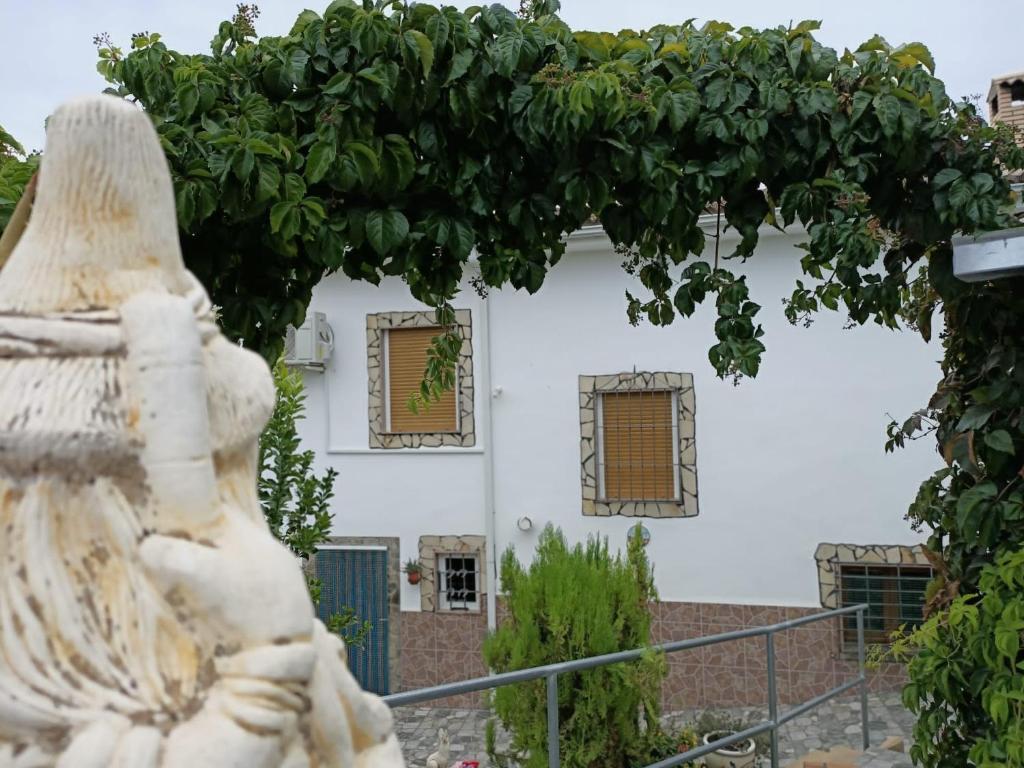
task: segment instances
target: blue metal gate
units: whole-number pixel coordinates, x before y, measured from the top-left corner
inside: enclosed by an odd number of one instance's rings
[[[364,689],[382,695],[390,693],[388,662],[388,552],[384,547],[329,547],[318,550],[315,559],[315,576],[322,581],[321,599],[318,608],[318,615],[325,622],[331,614],[340,612],[346,607],[352,608],[360,622],[366,620],[371,623],[371,628],[361,647],[348,646],[348,662],[353,675]]]

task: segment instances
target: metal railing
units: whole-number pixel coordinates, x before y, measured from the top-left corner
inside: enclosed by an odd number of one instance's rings
[[[612,664],[638,660],[651,650],[672,653],[751,637],[764,636],[768,682],[768,719],[739,732],[641,768],[670,768],[681,765],[739,741],[770,731],[770,764],[772,768],[779,767],[778,730],[781,726],[854,687],[860,686],[860,700],[862,743],[865,750],[869,747],[869,732],[867,708],[867,680],[865,672],[864,615],[869,605],[859,604],[769,625],[665,643],[647,648],[625,651],[509,672],[385,696],[384,701],[393,708],[540,679],[546,679],[548,747],[549,768],[560,768],[558,694],[558,676],[564,673],[575,672]],[[852,613],[856,613],[858,676],[779,715],[776,679],[775,636],[778,632]]]

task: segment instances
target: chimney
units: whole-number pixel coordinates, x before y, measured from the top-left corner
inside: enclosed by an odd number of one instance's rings
[[[987,101],[990,121],[994,124],[1004,124],[1012,126],[1015,130],[1018,144],[1024,147],[1024,70],[993,78],[988,94]],[[1018,182],[1024,181],[1024,172],[1010,173],[1011,181]]]
[[[1011,125],[1020,131],[1024,131],[1024,71],[1020,71],[992,79],[987,99],[990,119],[991,123],[1001,123]],[[1024,142],[1024,134],[1020,137]]]

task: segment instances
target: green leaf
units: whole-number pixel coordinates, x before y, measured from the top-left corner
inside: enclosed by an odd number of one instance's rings
[[[23,146],[19,142],[15,140],[13,136],[4,130],[2,126],[0,126],[0,149],[6,147],[13,151],[16,154],[21,155],[25,155],[25,151]]]
[[[984,438],[984,443],[991,448],[996,451],[1012,455],[1014,454],[1014,446],[1013,441],[1009,433],[1005,430],[1000,429],[986,434]]]
[[[991,482],[986,482],[975,486],[961,494],[957,502],[957,525],[964,534],[974,538],[980,525],[980,516],[985,504],[997,495],[997,490],[995,484]]]
[[[1020,648],[1020,630],[1013,627],[1009,627],[997,626],[995,630],[995,644],[997,649],[1005,659],[1015,664]]]
[[[381,255],[385,255],[405,240],[409,231],[409,224],[404,214],[394,209],[370,211],[367,215],[365,225],[367,239],[375,251]]]
[[[705,102],[709,110],[716,110],[722,106],[728,97],[731,85],[731,81],[723,76],[712,80],[707,86],[704,93]]]
[[[573,35],[576,42],[580,47],[582,52],[590,59],[597,62],[604,62],[609,60],[610,56],[610,48],[608,40],[603,34],[592,32],[577,32]]]
[[[882,128],[883,134],[887,137],[893,137],[897,133],[899,126],[899,120],[901,113],[901,109],[899,101],[896,97],[890,94],[878,94],[873,100],[875,111]]]
[[[280,231],[284,219],[287,214],[295,209],[295,203],[288,201],[277,202],[271,209],[270,214],[270,222],[271,232],[276,233]]]
[[[426,35],[417,30],[408,30],[403,35],[403,40],[407,50],[411,56],[420,62],[424,78],[428,77],[434,61],[434,48],[430,40]]]
[[[178,223],[181,228],[187,231],[190,229],[195,213],[195,186],[191,183],[185,183],[177,190],[175,198]]]
[[[876,34],[870,39],[857,48],[857,52],[873,52],[888,51],[890,47],[884,38]]]
[[[991,405],[971,405],[964,413],[960,419],[956,427],[956,431],[963,432],[974,429],[978,429],[984,425],[995,411],[995,407]]]
[[[255,162],[255,157],[252,151],[247,148],[238,147],[234,154],[232,162],[232,169],[236,177],[241,181],[245,182],[253,170]]]
[[[256,195],[256,199],[261,202],[265,201],[278,196],[281,182],[281,175],[276,165],[270,162],[260,162],[259,168]]]
[[[856,124],[872,101],[872,96],[868,91],[859,90],[854,95],[851,102],[851,113],[850,117],[851,125]]]
[[[410,184],[414,177],[416,168],[415,158],[408,143],[403,137],[396,134],[389,134],[385,139],[384,148],[383,167],[393,179],[397,190],[403,190]]]
[[[353,162],[362,183],[368,185],[372,184],[380,170],[380,161],[373,149],[363,142],[351,141],[344,145],[345,156]]]
[[[509,106],[510,112],[514,115],[518,114],[524,110],[533,97],[533,90],[531,86],[527,85],[520,85],[515,88],[509,98]]]
[[[306,189],[306,185],[302,178],[294,173],[286,173],[284,176],[284,183],[285,199],[291,201],[297,201],[302,199],[305,195]]]
[[[179,105],[179,112],[182,118],[187,120],[194,113],[199,102],[199,89],[197,85],[188,82],[182,84],[177,88],[176,95]]]
[[[934,175],[932,182],[934,187],[941,188],[946,187],[956,180],[962,177],[962,171],[952,168],[946,168]]]
[[[456,54],[452,58],[451,66],[445,84],[446,85],[456,81],[466,73],[475,59],[475,52],[471,49],[467,49]]]
[[[893,52],[893,58],[898,61],[907,60],[921,64],[926,67],[929,72],[934,74],[935,68],[935,64],[934,59],[929,49],[923,44],[919,42],[914,42],[902,46]]]
[[[306,51],[301,49],[294,49],[289,56],[289,63],[288,70],[292,83],[298,86],[302,86],[305,82],[305,74],[307,65],[310,57]]]
[[[336,153],[334,142],[328,141],[317,141],[311,148],[306,163],[305,176],[309,183],[317,183],[327,174],[335,159]]]
[[[700,102],[698,95],[692,91],[675,92],[667,90],[658,109],[668,116],[670,128],[674,131],[679,131],[688,123],[695,119],[699,112]]]
[[[346,93],[350,86],[352,79],[352,75],[347,72],[338,72],[330,78],[323,88],[323,93],[330,95],[340,95]]]
[[[450,29],[450,23],[443,13],[437,13],[428,20],[426,26],[426,33],[435,51],[443,49],[448,41]]]
[[[452,219],[448,241],[448,246],[455,257],[461,260],[469,256],[475,243],[474,232],[471,226],[458,219]]]
[[[524,38],[521,30],[515,29],[500,35],[495,42],[496,59],[494,63],[496,71],[506,77],[511,77],[517,68],[524,43]]]

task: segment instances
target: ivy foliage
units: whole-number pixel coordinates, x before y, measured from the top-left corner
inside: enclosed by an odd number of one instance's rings
[[[899,643],[897,650],[906,652],[912,681],[903,691],[903,701],[918,716],[910,755],[919,764],[944,768],[972,765],[982,768],[1015,768],[1024,765],[1024,681],[1021,640],[1024,629],[1024,550],[1017,548],[1003,551],[992,564],[981,569],[976,593],[956,598],[945,612],[934,616],[911,637]]]
[[[5,229],[26,186],[38,168],[39,156],[35,154],[27,154],[21,144],[0,126],[0,233]]]
[[[227,331],[275,359],[287,324],[301,320],[314,285],[331,270],[375,283],[385,275],[401,275],[417,299],[441,307],[454,296],[474,247],[485,286],[510,285],[534,292],[565,250],[564,237],[597,216],[616,245],[633,253],[643,295],[629,298],[629,318],[666,324],[713,297],[719,314],[710,359],[719,374],[756,374],[764,348],[744,276],[699,259],[706,241],[697,221],[711,203],[724,202],[725,219],[742,237],[732,257],[752,256],[761,224],[801,221],[811,234],[801,266],[813,282],[792,295],[791,314],[844,304],[853,320],[895,326],[910,269],[955,231],[1000,226],[1007,192],[993,147],[1007,142],[975,118],[972,107],[953,104],[932,72],[931,55],[919,42],[894,48],[877,36],[852,52],[838,53],[814,40],[815,22],[764,30],[689,22],[615,34],[570,30],[555,14],[557,1],[534,3],[519,17],[500,5],[458,9],[383,0],[334,0],[322,14],[304,10],[286,36],[256,38],[251,6],[220,26],[206,55],[173,52],[156,34],[137,34],[127,55],[101,37],[99,68],[116,93],[136,100],[153,116],[173,171],[185,258],[222,308]]]
[[[930,533],[927,546],[938,576],[929,587],[929,621],[917,632],[897,643],[896,652],[908,661],[911,683],[904,691],[904,703],[918,714],[912,755],[926,768],[959,768],[967,764],[993,768],[1024,767],[1024,653],[1019,645],[1024,629],[1024,605],[1020,598],[1024,584],[1024,491],[1024,278],[1016,277],[969,285],[953,278],[949,255],[941,254],[931,258],[927,275],[914,290],[905,313],[921,319],[920,330],[927,335],[927,321],[937,308],[942,312],[943,377],[927,407],[890,429],[890,447],[901,445],[908,439],[934,438],[947,464],[923,483],[907,516],[915,528]]]
[[[271,533],[307,566],[319,545],[329,542],[333,517],[329,507],[337,472],[330,467],[320,476],[313,471],[314,450],[301,450],[301,441],[297,431],[297,421],[304,418],[305,402],[304,384],[300,374],[288,370],[281,361],[273,369],[276,397],[274,410],[260,438],[258,460],[259,473],[258,490],[262,511]],[[329,616],[326,625],[333,632],[343,634],[349,645],[361,645],[370,629],[369,622],[359,620],[351,607],[343,607],[340,611]],[[319,579],[307,572],[307,581],[313,604],[319,604],[322,585]]]
[[[626,558],[608,553],[607,541],[594,538],[570,548],[562,532],[548,525],[540,535],[533,561],[524,569],[510,548],[501,561],[501,581],[509,617],[484,643],[483,652],[487,665],[498,673],[643,647],[650,643],[649,603],[656,599],[652,574],[639,531],[630,536]],[[638,661],[558,675],[559,754],[566,768],[619,768],[650,763],[674,753],[677,741],[666,735],[659,721],[660,684],[668,670],[664,658],[653,654]],[[510,755],[495,752],[492,726],[488,748],[493,764],[547,768],[546,681],[542,680],[496,689],[492,694],[495,714],[511,735]]]

